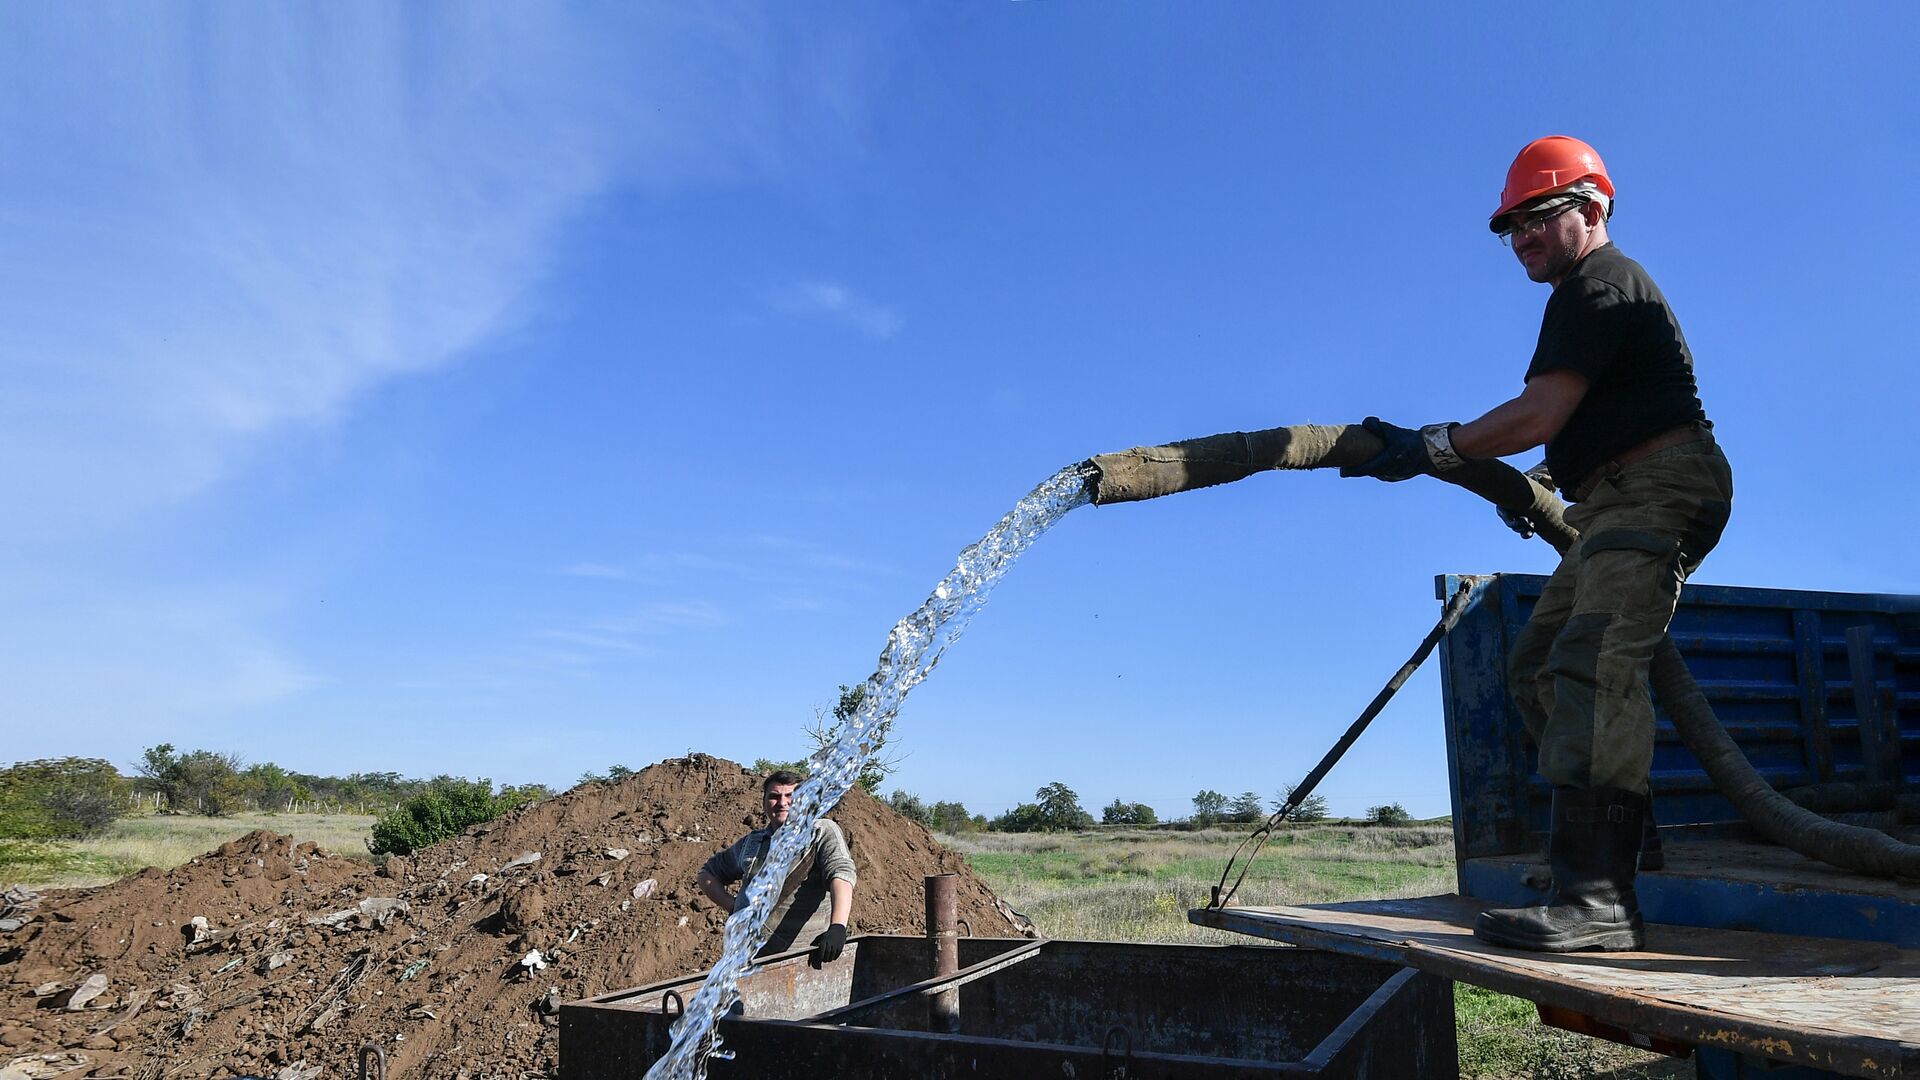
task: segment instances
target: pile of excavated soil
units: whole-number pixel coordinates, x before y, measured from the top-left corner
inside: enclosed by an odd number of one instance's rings
[[[195,1078],[255,1075],[290,1080],[355,1075],[357,1052],[368,1043],[386,1051],[390,1076],[476,1080],[554,1075],[557,1070],[556,1002],[691,974],[714,964],[722,947],[724,917],[693,884],[704,860],[758,824],[759,778],[732,763],[698,755],[662,762],[617,783],[586,785],[379,868],[260,830],[168,872],[152,869],[97,889],[55,891],[15,908],[24,924],[0,937],[0,1067],[27,1076]],[[959,914],[981,935],[1017,936],[1022,928],[984,884],[923,828],[856,789],[832,814],[850,837],[859,875],[854,911],[855,932],[924,933],[924,877],[957,873]],[[537,949],[546,967],[522,964]]]

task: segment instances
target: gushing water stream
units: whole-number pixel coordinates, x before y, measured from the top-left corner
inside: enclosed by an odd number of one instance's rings
[[[1097,470],[1088,462],[1062,469],[1030,492],[982,538],[961,553],[954,568],[939,583],[924,603],[892,628],[857,711],[833,731],[833,740],[809,760],[810,777],[796,789],[787,823],[776,834],[764,866],[745,887],[742,903],[726,923],[723,954],[674,1025],[671,1049],[646,1073],[648,1080],[702,1080],[708,1056],[727,1056],[714,1025],[737,999],[737,983],[769,936],[768,916],[778,900],[780,888],[812,838],[814,822],[847,792],[878,746],[873,737],[889,725],[908,692],[929,675],[948,646],[957,639],[1012,563],[1063,515],[1091,500],[1090,482]]]

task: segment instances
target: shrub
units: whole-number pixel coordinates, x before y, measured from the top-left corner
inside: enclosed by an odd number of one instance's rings
[[[69,757],[22,762],[0,771],[0,838],[29,839],[79,838],[97,834],[125,813],[127,786],[113,765],[101,759]]]
[[[962,803],[955,801],[941,801],[933,804],[929,811],[931,822],[930,828],[947,833],[958,833],[985,828],[985,818],[974,815],[970,815]]]
[[[930,828],[933,824],[932,812],[918,796],[896,788],[886,801],[895,811],[908,819]]]
[[[1220,793],[1209,789],[1204,789],[1193,797],[1194,814],[1192,819],[1195,824],[1202,827],[1213,825],[1221,820],[1227,808],[1227,797]]]
[[[137,768],[145,788],[157,794],[169,812],[192,812],[215,816],[228,816],[243,807],[246,795],[240,772],[242,761],[237,755],[204,750],[177,753],[173,745],[164,743],[145,750]]]
[[[1257,792],[1246,791],[1232,800],[1228,807],[1224,820],[1236,823],[1249,824],[1263,820],[1267,815],[1263,808],[1261,799]]]
[[[755,760],[752,767],[753,772],[763,777],[779,771],[790,771],[804,778],[810,776],[811,769],[810,762],[804,759],[796,761],[784,762],[762,757]]]
[[[1039,806],[1033,803],[1022,803],[989,821],[988,827],[991,831],[1017,833],[1046,831],[1044,816]]]
[[[988,829],[1004,832],[1050,832],[1086,829],[1094,824],[1093,817],[1080,806],[1077,794],[1057,780],[1036,791],[1037,802],[1020,804],[989,822]]]
[[[1398,802],[1369,808],[1367,812],[1367,820],[1373,824],[1387,826],[1403,825],[1412,820],[1410,814]]]
[[[1288,820],[1301,824],[1324,822],[1329,818],[1328,804],[1324,796],[1317,794],[1310,794],[1296,807]],[[1281,810],[1294,795],[1298,785],[1288,784],[1271,804],[1273,812]]]
[[[411,798],[379,819],[373,826],[367,849],[375,855],[390,854],[404,855],[460,833],[470,826],[490,820],[537,799],[537,792],[529,788],[504,788],[496,795],[489,779],[471,781],[439,777],[428,790]]]
[[[1157,814],[1151,806],[1139,802],[1127,803],[1117,797],[1113,803],[1104,808],[1102,816],[1102,824],[1141,826],[1153,825],[1157,823]]]

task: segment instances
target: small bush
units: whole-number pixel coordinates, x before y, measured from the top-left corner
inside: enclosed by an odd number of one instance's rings
[[[1158,824],[1157,812],[1150,805],[1138,802],[1127,803],[1117,797],[1114,802],[1103,810],[1101,823],[1109,825],[1125,825],[1140,826]]]
[[[489,780],[468,781],[442,778],[425,792],[410,799],[379,819],[373,826],[367,845],[370,853],[406,855],[460,833],[470,826],[490,820],[537,799],[537,793],[527,789],[505,788],[496,796]]]
[[[21,762],[0,771],[0,838],[39,840],[88,837],[101,833],[127,810],[127,786],[112,765],[101,759],[69,757]]]
[[[1393,826],[1404,825],[1411,821],[1411,815],[1398,802],[1369,808],[1367,812],[1367,820],[1374,825]]]

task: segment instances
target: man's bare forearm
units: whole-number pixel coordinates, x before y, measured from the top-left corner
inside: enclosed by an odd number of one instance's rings
[[[1454,428],[1450,434],[1453,448],[1460,456],[1477,459],[1496,458],[1526,451],[1549,442],[1557,435],[1581,400],[1590,384],[1585,377],[1569,371],[1556,370],[1544,373],[1531,380],[1522,394],[1496,407],[1478,419]]]
[[[703,871],[696,877],[697,884],[705,895],[725,912],[732,913],[736,904],[736,898],[710,873]]]

